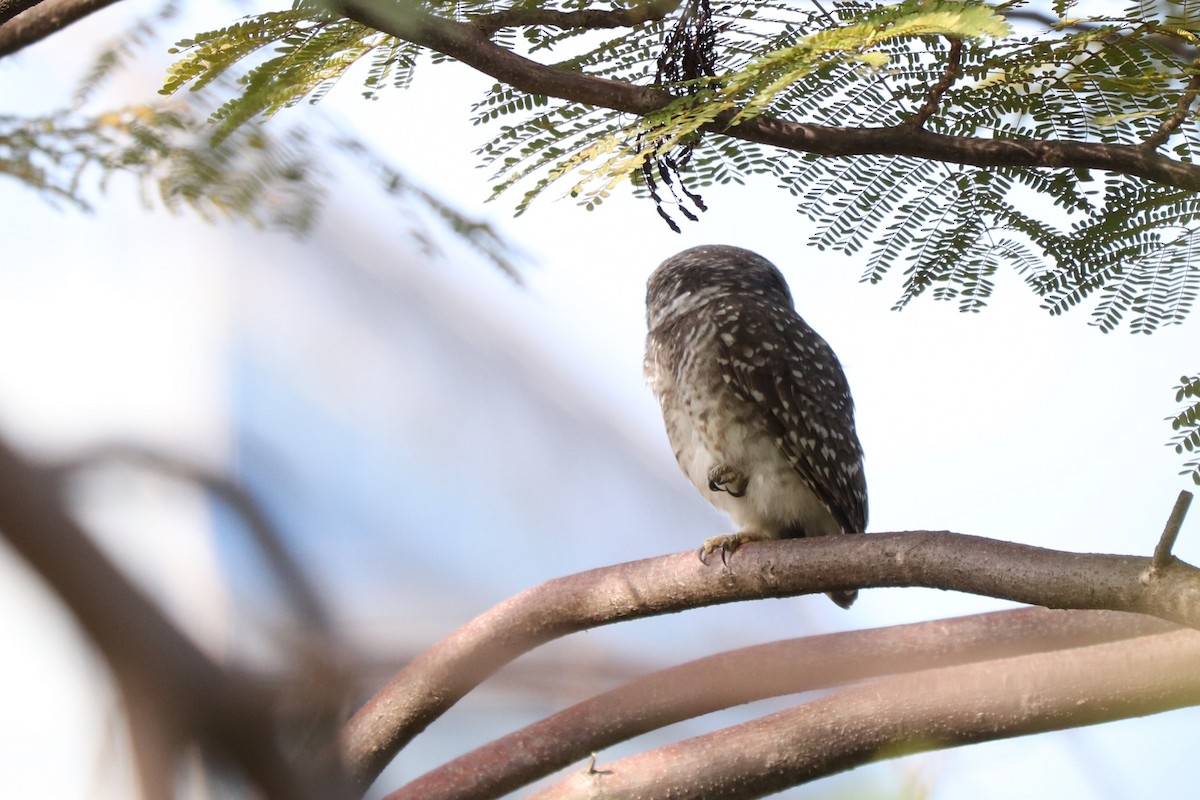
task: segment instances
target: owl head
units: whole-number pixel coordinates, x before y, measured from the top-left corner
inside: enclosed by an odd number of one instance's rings
[[[739,295],[753,295],[757,301],[772,302],[790,308],[794,305],[787,284],[776,266],[758,254],[742,248],[722,245],[704,245],[685,250],[669,258],[657,267],[648,280],[646,301],[648,326],[652,329],[679,314],[687,313],[713,301]]]

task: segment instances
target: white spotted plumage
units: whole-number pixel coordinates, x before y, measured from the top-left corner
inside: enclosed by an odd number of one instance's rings
[[[786,283],[775,265],[751,251],[727,246],[704,246],[684,251],[659,265],[648,281],[646,376],[661,404],[668,435],[681,468],[697,489],[739,527],[738,541],[864,532],[867,520],[867,500],[862,451],[855,429],[853,403],[841,366],[829,345],[797,315]],[[727,467],[746,482],[740,491],[709,487],[713,467]],[[855,593],[845,592],[834,600],[848,606]]]

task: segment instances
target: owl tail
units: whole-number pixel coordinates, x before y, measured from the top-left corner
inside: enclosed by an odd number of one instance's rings
[[[858,590],[840,590],[829,592],[826,594],[835,604],[844,609],[849,609],[857,598],[858,594]]]

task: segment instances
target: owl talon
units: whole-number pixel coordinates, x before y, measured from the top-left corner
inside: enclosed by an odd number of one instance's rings
[[[729,567],[729,558],[742,544],[762,538],[750,532],[741,532],[743,533],[728,534],[711,537],[705,540],[698,552],[700,561],[707,566],[709,556],[715,551],[720,550],[722,564],[727,568]]]
[[[708,484],[710,491],[717,492],[725,491],[733,497],[741,497],[745,495],[748,479],[743,473],[732,467],[725,465],[715,465],[708,473]]]

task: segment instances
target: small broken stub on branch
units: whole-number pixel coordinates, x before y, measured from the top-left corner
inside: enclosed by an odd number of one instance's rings
[[[1189,491],[1182,490],[1177,499],[1155,550],[1151,564],[1147,572],[1146,579],[1153,579],[1174,560],[1172,550],[1193,497]]]

